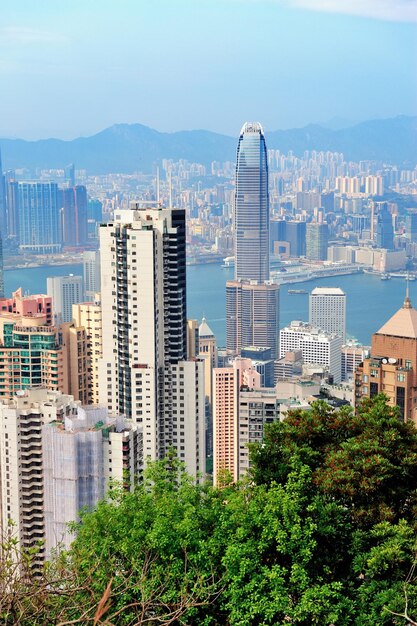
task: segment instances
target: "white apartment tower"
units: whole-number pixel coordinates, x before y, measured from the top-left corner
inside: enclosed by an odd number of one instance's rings
[[[169,448],[174,448],[192,474],[205,472],[204,391],[204,364],[200,359],[187,360],[186,279],[185,250],[185,210],[171,209],[132,201],[130,210],[117,210],[111,223],[100,226],[102,330],[103,336],[103,357],[99,366],[100,402],[117,414],[124,414],[143,427],[143,453],[145,458],[156,459],[163,458]]]
[[[320,287],[313,289],[309,297],[309,324],[315,327],[319,328],[327,333],[339,335],[345,342],[346,334],[346,294],[340,288]]]
[[[341,383],[341,354],[343,341],[341,336],[333,334],[326,333],[322,330],[300,321],[292,321],[290,325],[280,330],[280,358],[284,357],[289,352],[300,350],[305,363],[316,364],[324,366],[333,377],[334,383]]]

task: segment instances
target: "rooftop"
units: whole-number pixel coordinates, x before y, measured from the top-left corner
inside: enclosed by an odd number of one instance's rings
[[[411,301],[408,295],[408,288],[407,290],[407,294],[402,307],[377,331],[376,335],[384,335],[398,337],[417,339],[417,310],[412,307]]]
[[[214,333],[213,332],[208,325],[205,317],[202,317],[202,322],[199,327],[199,337],[214,337]]]
[[[312,290],[311,295],[339,295],[344,296],[346,295],[344,291],[343,290],[339,288],[329,287],[317,287]]]

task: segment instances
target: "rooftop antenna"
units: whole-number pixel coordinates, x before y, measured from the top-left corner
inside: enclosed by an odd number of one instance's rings
[[[406,294],[403,306],[403,308],[412,308],[411,301],[409,297],[409,273],[407,273],[406,278]]]

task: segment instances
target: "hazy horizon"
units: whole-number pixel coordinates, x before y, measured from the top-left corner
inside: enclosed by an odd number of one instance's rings
[[[69,3],[56,3],[51,0],[35,3],[25,0],[6,0],[2,4],[0,34],[0,76],[4,87],[0,101],[0,137],[31,139],[55,137],[65,139],[92,135],[116,123],[140,123],[163,132],[201,128],[235,137],[243,122],[251,119],[260,120],[268,130],[295,128],[341,118],[351,125],[360,121],[417,114],[417,86],[414,61],[417,55],[416,0],[346,0],[337,3],[330,0],[149,0],[116,3],[112,0],[73,0]]]

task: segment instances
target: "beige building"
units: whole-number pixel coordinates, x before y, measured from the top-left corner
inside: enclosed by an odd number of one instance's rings
[[[74,323],[76,327],[82,327],[85,329],[87,350],[87,357],[88,399],[87,404],[99,404],[99,363],[102,356],[102,319],[101,306],[97,299],[95,302],[87,302],[73,305],[72,312]]]
[[[365,359],[357,369],[355,376],[355,404],[359,403],[363,397],[371,397],[382,392],[388,397],[390,403],[399,407],[404,420],[410,420],[417,424],[417,312],[412,306],[410,299],[407,294],[403,305],[372,337],[371,356]]]

